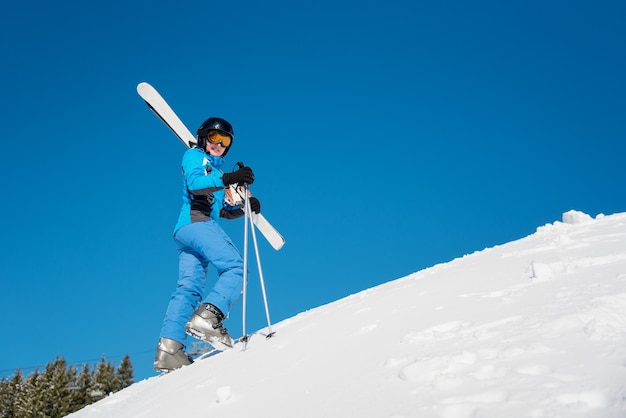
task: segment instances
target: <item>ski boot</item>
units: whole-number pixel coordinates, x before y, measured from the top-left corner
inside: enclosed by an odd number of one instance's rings
[[[185,330],[187,334],[211,344],[215,348],[222,351],[232,348],[235,343],[225,327],[223,327],[222,322],[225,318],[222,312],[216,307],[210,304],[202,304],[194,313],[185,326]]]
[[[160,338],[157,347],[156,355],[154,363],[154,370],[158,372],[166,373],[171,371],[193,363],[193,360],[184,351],[184,346],[181,344],[173,340],[165,338]]]

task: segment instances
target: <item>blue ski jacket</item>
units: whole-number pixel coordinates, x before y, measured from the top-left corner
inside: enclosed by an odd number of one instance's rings
[[[211,219],[216,221],[220,218],[232,219],[243,216],[244,212],[240,207],[228,205],[224,200],[225,194],[221,168],[224,163],[223,157],[212,156],[197,148],[191,148],[184,153],[182,161],[183,183],[183,202],[178,221],[175,227],[174,232],[184,226],[194,222],[201,222]]]

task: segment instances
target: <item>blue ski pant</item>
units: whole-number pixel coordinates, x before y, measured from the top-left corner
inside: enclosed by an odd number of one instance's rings
[[[174,340],[185,345],[187,336],[183,328],[197,307],[202,303],[209,303],[218,307],[226,317],[241,294],[243,285],[243,259],[231,240],[215,220],[207,220],[186,225],[177,230],[174,235],[174,239],[179,258],[179,277],[176,289],[171,297],[162,326],[160,337]],[[218,279],[213,288],[205,296],[208,268],[211,263],[217,269]]]

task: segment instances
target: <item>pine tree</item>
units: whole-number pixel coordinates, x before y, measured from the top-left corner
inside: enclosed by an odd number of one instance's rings
[[[134,374],[133,367],[128,354],[126,354],[119,366],[116,372],[116,379],[114,391],[118,391],[124,388],[129,386],[134,383]]]
[[[11,379],[3,379],[0,383],[0,418],[13,418],[18,416],[15,410],[15,402],[18,395],[22,388],[23,380],[23,375],[22,371],[18,369],[15,374]]]
[[[15,416],[18,417],[36,417],[42,405],[38,383],[40,374],[38,368],[34,372],[27,376],[22,385],[15,398],[14,406]]]
[[[45,371],[40,375],[38,384],[41,394],[41,406],[38,412],[43,416],[55,418],[64,416],[69,414],[70,410],[70,384],[75,379],[76,369],[72,367],[68,369],[65,359],[57,357],[55,361],[47,364]]]
[[[103,397],[113,392],[115,376],[114,372],[114,368],[111,363],[107,363],[104,355],[103,355],[100,363],[94,374],[93,380],[94,384],[94,389],[92,392],[92,396],[95,398]]]
[[[80,372],[76,377],[74,382],[70,387],[71,392],[70,401],[70,408],[72,412],[74,412],[89,404],[93,403],[93,399],[90,395],[93,390],[92,375],[90,368],[88,364],[84,364]]]
[[[13,416],[12,410],[13,404],[13,399],[12,399],[14,392],[10,386],[10,380],[6,379],[3,377],[0,381],[0,418],[12,418]]]

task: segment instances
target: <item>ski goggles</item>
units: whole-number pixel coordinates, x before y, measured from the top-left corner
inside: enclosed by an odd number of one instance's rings
[[[214,131],[208,133],[208,141],[213,144],[220,144],[227,148],[231,145],[232,138],[228,135],[224,135],[219,132]]]

